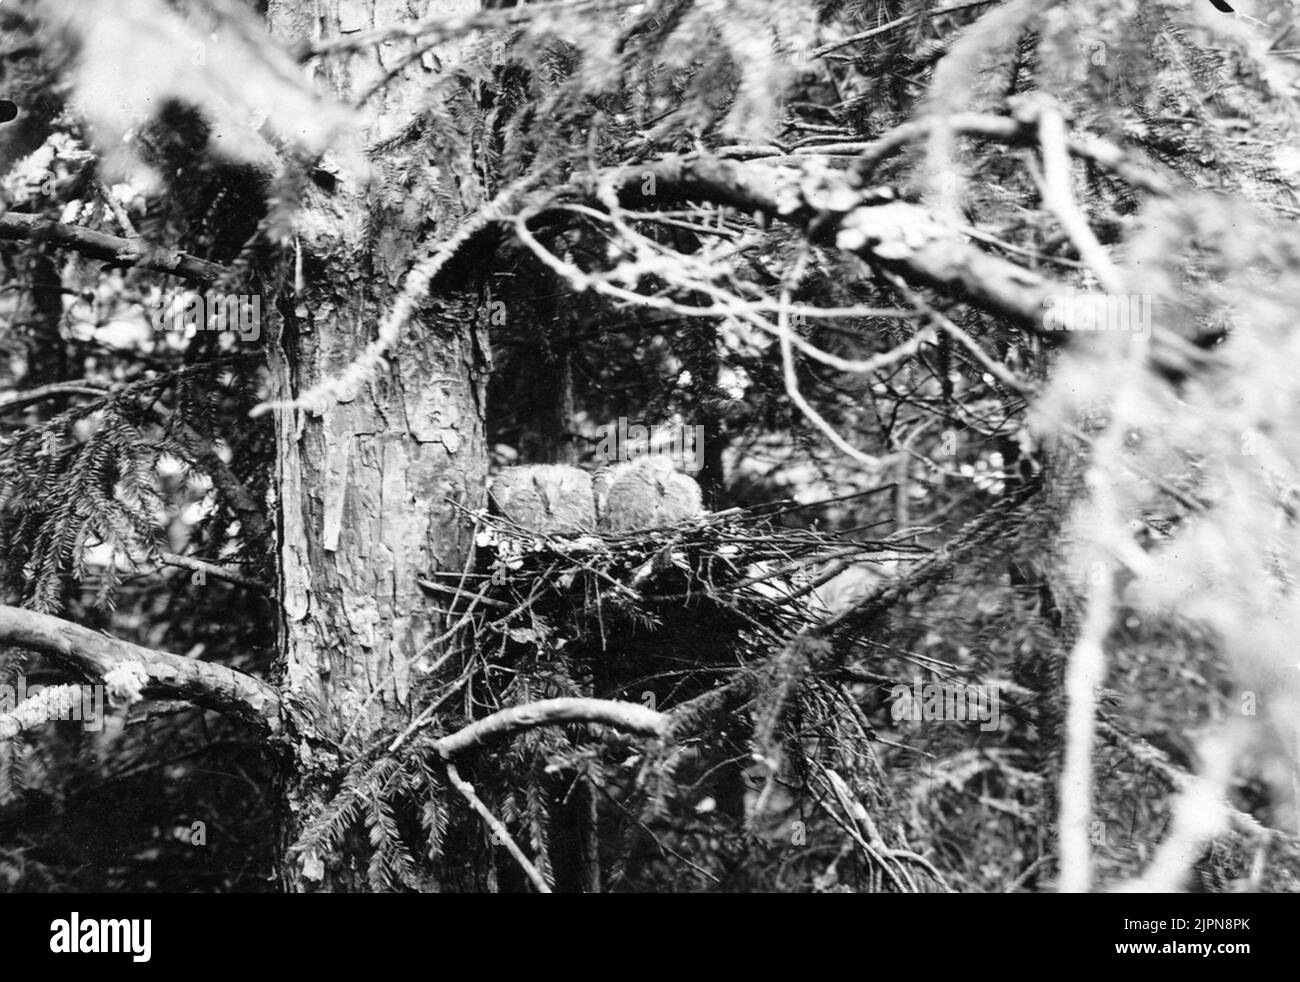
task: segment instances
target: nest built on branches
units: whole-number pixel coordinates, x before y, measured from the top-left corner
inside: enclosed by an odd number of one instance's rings
[[[834,588],[847,572],[875,568],[864,582],[881,581],[889,568],[927,558],[931,553],[911,539],[871,539],[778,525],[771,508],[700,515],[665,527],[576,535],[540,535],[501,516],[475,512],[478,572],[452,573],[424,583],[458,628],[456,650],[521,670],[544,671],[548,663],[563,658],[588,696],[638,698],[652,690],[661,707],[708,689],[729,672],[778,650],[801,630],[832,615],[847,598]]]

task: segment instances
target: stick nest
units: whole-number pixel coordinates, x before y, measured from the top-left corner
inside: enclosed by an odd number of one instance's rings
[[[574,536],[539,535],[501,516],[474,511],[477,572],[450,573],[424,585],[440,600],[454,624],[472,636],[474,648],[492,661],[515,666],[521,673],[542,670],[543,662],[561,660],[587,684],[577,686],[593,696],[638,699],[648,690],[674,702],[713,684],[721,675],[778,649],[800,630],[828,616],[818,589],[852,565],[917,562],[931,553],[907,542],[783,527],[776,520],[794,509],[774,511],[770,507],[747,512],[737,509],[694,517],[666,527]],[[569,694],[573,686],[562,683],[554,694]]]

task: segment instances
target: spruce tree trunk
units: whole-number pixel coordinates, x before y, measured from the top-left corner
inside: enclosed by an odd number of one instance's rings
[[[484,419],[487,344],[476,290],[440,293],[435,289],[371,381],[322,414],[277,411],[278,546],[283,614],[280,627],[281,684],[288,733],[279,842],[286,848],[327,802],[341,772],[381,732],[411,719],[413,689],[422,679],[416,655],[440,627],[416,580],[434,570],[460,570],[469,549],[468,527],[452,502],[469,509],[481,505],[487,466]],[[428,147],[417,140],[398,140],[376,155],[370,182],[345,174],[332,190],[311,188],[299,220],[302,283],[282,283],[267,334],[275,397],[283,400],[341,372],[370,342],[417,256],[416,245],[447,236],[461,215],[442,216],[441,227],[430,227],[427,210],[412,204],[430,200]],[[376,0],[348,0],[324,7],[302,0],[271,0],[268,13],[271,32],[285,46],[389,24],[399,13]],[[429,70],[416,60],[364,107],[365,145],[391,138],[415,118],[419,94],[429,87]],[[364,856],[291,857],[282,853],[278,876],[287,891],[367,890]],[[327,57],[318,68],[318,81],[344,103],[352,103],[406,54],[403,45]],[[477,166],[460,175],[463,210],[475,204]]]

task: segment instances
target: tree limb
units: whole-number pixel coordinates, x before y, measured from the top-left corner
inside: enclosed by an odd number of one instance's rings
[[[556,698],[504,709],[471,724],[438,740],[435,745],[441,756],[447,759],[476,748],[493,739],[522,730],[540,726],[574,722],[603,724],[622,731],[653,737],[663,737],[667,731],[669,717],[637,703],[589,698]]]
[[[271,591],[267,585],[256,579],[228,569],[220,565],[193,557],[169,552],[161,552],[157,555],[163,564],[203,573],[204,575],[235,584],[270,597]]]
[[[478,796],[471,784],[463,779],[453,763],[447,762],[446,773],[450,782],[466,800],[473,810],[477,812],[493,833],[496,840],[506,848],[540,893],[548,894],[552,892],[539,870],[524,854],[503,824],[486,806]]]
[[[24,700],[11,710],[0,714],[0,744],[5,742],[25,731],[37,728],[52,720],[79,719],[83,703],[83,693],[79,686],[72,685],[48,686],[36,695]]]
[[[87,382],[56,382],[21,392],[17,392],[0,399],[0,413],[62,395],[87,395],[102,398],[109,394],[109,390],[105,387],[93,385]]]
[[[602,183],[613,187],[622,203],[646,207],[684,201],[707,201],[765,215],[798,228],[812,243],[847,251],[914,284],[931,287],[1008,319],[1048,340],[1061,340],[1047,316],[1061,285],[1054,280],[974,247],[960,231],[939,221],[925,207],[900,201],[875,202],[845,174],[784,158],[780,165],[720,159],[713,156],[672,156],[650,163],[628,166],[605,174]],[[1154,325],[1148,356],[1154,368],[1172,379],[1189,374],[1203,362],[1207,354],[1176,334]],[[598,189],[589,181],[577,185],[578,192],[598,197]],[[1006,126],[1016,133],[1021,124],[1008,119]]]
[[[478,797],[472,785],[460,776],[452,760],[455,756],[477,748],[494,739],[535,727],[574,722],[603,724],[624,731],[661,739],[667,732],[670,717],[636,703],[588,698],[557,698],[508,708],[494,713],[436,741],[435,747],[444,760],[448,780],[479,815],[541,893],[551,892],[542,874],[524,854],[502,823]]]
[[[967,1],[932,10],[904,15],[879,26],[822,45],[811,52],[811,58],[818,58],[841,48],[864,41],[907,25],[922,17],[934,18],[973,7],[989,5],[990,0],[965,0]]]
[[[10,212],[0,216],[0,239],[41,241],[73,250],[87,256],[137,268],[171,274],[184,279],[205,283],[214,281],[227,272],[226,267],[180,252],[151,251],[141,240],[119,237],[77,226],[59,223],[31,215]]]
[[[862,184],[867,183],[880,163],[910,144],[927,139],[937,123],[937,117],[930,115],[910,120],[897,126],[873,141],[796,149],[795,154],[831,153],[835,154],[856,153],[853,169]],[[1174,191],[1173,182],[1135,162],[1119,147],[1093,136],[1067,136],[1066,147],[1070,154],[1111,172],[1134,187],[1160,197],[1169,197]],[[987,113],[963,112],[947,116],[943,122],[954,134],[998,140],[1012,144],[1031,145],[1036,137],[1036,128],[1025,120]]]
[[[275,732],[279,723],[279,698],[274,688],[256,678],[223,665],[195,660],[133,644],[57,617],[7,605],[0,605],[0,643],[23,647],[48,655],[67,669],[85,677],[101,681],[113,670],[133,666],[146,676],[142,691],[147,696],[158,695],[182,698],[244,721],[267,733]]]

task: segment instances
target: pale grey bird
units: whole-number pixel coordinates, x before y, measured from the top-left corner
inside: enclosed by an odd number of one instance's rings
[[[504,469],[494,476],[489,488],[491,502],[499,513],[527,530],[541,534],[578,534],[596,527],[596,519],[591,477],[584,472],[568,465],[532,465]]]
[[[533,482],[546,507],[547,531],[570,534],[593,530],[596,526],[595,501],[591,476],[584,471],[565,465],[539,465],[533,469]]]
[[[672,524],[686,519],[695,517],[703,513],[702,494],[698,483],[688,475],[670,468],[667,472],[661,475],[660,485],[662,490],[662,497],[660,507],[660,524]]]
[[[676,471],[668,458],[650,457],[610,468],[598,475],[594,485],[597,496],[597,517],[601,528],[614,531],[665,526],[701,514],[703,510],[700,489],[693,479]]]
[[[593,476],[593,488],[595,509],[598,525],[604,528],[604,516],[606,512],[609,490],[618,472],[618,467],[611,465],[606,465],[599,468]]]

